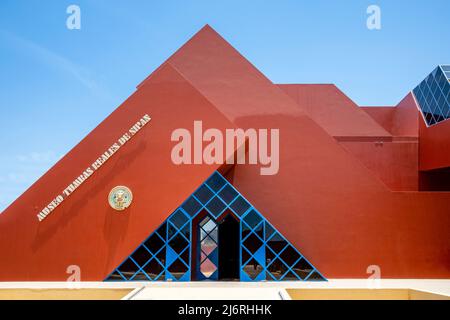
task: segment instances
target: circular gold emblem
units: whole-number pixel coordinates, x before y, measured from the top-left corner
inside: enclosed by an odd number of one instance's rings
[[[131,190],[127,187],[125,186],[118,186],[114,188],[113,188],[110,193],[108,198],[110,206],[114,209],[120,211],[122,211],[129,207],[131,204],[133,197]]]

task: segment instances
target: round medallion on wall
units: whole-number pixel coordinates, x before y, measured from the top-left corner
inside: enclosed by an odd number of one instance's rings
[[[128,187],[124,186],[118,186],[114,188],[113,188],[110,193],[108,198],[110,206],[114,209],[118,211],[122,211],[126,209],[131,205],[133,198],[132,192],[131,191]]]

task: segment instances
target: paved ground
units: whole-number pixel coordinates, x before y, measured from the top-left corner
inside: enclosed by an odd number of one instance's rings
[[[389,289],[410,289],[446,295],[450,296],[450,280],[380,280],[376,282],[372,282],[366,279],[356,280],[341,279],[324,282],[265,282],[253,283],[231,282],[186,282],[182,283],[164,282],[83,282],[79,283],[55,282],[0,282],[0,289],[49,289],[60,288],[64,289],[77,288],[101,288],[134,289],[124,299],[144,300],[148,299],[162,300],[166,299],[183,300],[212,300],[216,299],[231,300],[244,300],[248,299],[257,300],[269,300],[290,299],[285,290],[289,288],[322,289],[366,289],[370,288]]]

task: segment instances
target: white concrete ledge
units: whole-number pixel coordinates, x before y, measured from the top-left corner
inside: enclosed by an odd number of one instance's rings
[[[162,300],[166,299],[181,300],[214,300],[218,299],[229,300],[270,300],[291,299],[285,289],[409,289],[450,296],[450,279],[417,280],[413,279],[386,279],[375,281],[364,279],[332,279],[326,282],[258,282],[254,283],[248,282],[77,282],[0,282],[0,289],[75,289],[102,288],[135,289],[122,299],[129,300]]]

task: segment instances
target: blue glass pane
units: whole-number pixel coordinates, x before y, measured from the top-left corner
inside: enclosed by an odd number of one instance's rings
[[[442,114],[444,118],[447,118],[448,112],[450,111],[449,106],[446,100],[445,99],[441,105],[441,108]]]
[[[267,222],[265,224],[265,240],[268,240],[272,235],[275,231],[273,227]]]
[[[255,259],[251,259],[243,268],[243,270],[245,273],[251,280],[255,280],[260,274],[263,274],[264,269]]]
[[[203,204],[206,204],[214,195],[210,188],[209,189],[206,185],[202,185],[194,194],[199,201]]]
[[[227,182],[221,175],[216,172],[208,179],[206,183],[212,190],[216,192],[220,190]]]
[[[189,265],[190,263],[190,252],[189,248],[186,248],[179,257],[182,261],[184,261],[186,265]]]
[[[304,259],[302,258],[292,266],[292,270],[303,280],[314,270],[313,267]]]
[[[254,254],[263,244],[263,243],[259,237],[254,233],[252,233],[244,240],[243,244],[249,251],[250,253]]]
[[[194,197],[190,197],[182,206],[182,207],[189,215],[193,216],[197,214],[198,212],[202,207],[202,206]]]
[[[262,220],[258,213],[257,214],[254,210],[250,210],[248,214],[245,215],[244,220],[252,229],[256,227]]]
[[[295,281],[299,279],[299,277],[291,270],[289,270],[283,277],[283,281]]]
[[[164,267],[159,260],[155,258],[155,259],[150,260],[143,268],[143,270],[151,280],[157,280],[158,278],[164,270]]]
[[[171,217],[169,220],[177,229],[179,229],[189,220],[186,216],[181,210],[177,210]]]
[[[154,233],[144,242],[144,246],[151,252],[154,254],[161,250],[164,245],[165,245],[165,241],[162,240],[160,236],[155,233]]]
[[[312,274],[305,279],[303,280],[312,281],[323,281],[323,278],[316,270],[312,272]]]
[[[120,281],[127,280],[116,270],[109,276],[108,280],[113,281]]]
[[[245,247],[241,247],[242,263],[244,265],[249,261],[252,256],[252,255]]]
[[[450,83],[449,83],[445,86],[444,86],[443,90],[443,94],[447,97],[447,100],[449,100],[450,87]]]
[[[277,231],[274,236],[267,242],[268,246],[276,253],[278,253],[282,251],[287,245],[287,243],[284,238],[281,237]]]
[[[215,197],[208,203],[206,207],[210,213],[217,217],[223,212],[226,207],[226,205],[217,197]]]
[[[156,232],[161,238],[162,239],[165,241],[166,239],[166,232],[167,228],[167,224],[166,222],[164,223],[160,226]]]
[[[178,255],[182,253],[185,248],[189,245],[189,243],[180,233],[173,237],[172,239],[169,243],[170,246]]]
[[[131,257],[138,265],[142,267],[146,262],[152,258],[152,256],[148,250],[143,246],[140,246],[131,256]]]
[[[275,258],[274,261],[273,259],[267,269],[270,274],[271,277],[275,280],[281,280],[284,275],[289,269],[286,265],[281,259]]]
[[[417,87],[413,90],[413,92],[417,100],[420,100],[422,96],[421,90],[420,90],[419,86]]]
[[[191,225],[190,223],[186,224],[180,231],[181,235],[182,233],[186,239],[190,239]]]
[[[436,121],[432,113],[428,113],[426,116],[426,118],[428,121],[429,125],[432,125],[436,123]]]
[[[168,269],[168,272],[169,270],[171,276],[172,276],[177,280],[181,279],[189,269],[183,262],[182,260],[178,259],[174,261]]]
[[[448,82],[448,81],[444,74],[443,73],[439,73],[439,76],[437,77],[437,81],[440,89],[442,90],[444,87]]]
[[[122,275],[124,277],[128,280],[132,278],[132,277],[139,269],[139,267],[134,263],[132,259],[128,258],[118,269],[118,270]]]
[[[227,185],[220,191],[219,195],[223,201],[227,204],[231,203],[238,195],[238,194],[234,189],[234,188],[229,185]]]
[[[250,205],[243,197],[239,196],[238,196],[236,200],[232,203],[230,207],[238,216],[242,216],[250,207]]]
[[[175,226],[170,223],[168,223],[167,232],[167,240],[170,240],[177,234],[178,230]]]
[[[143,271],[140,271],[133,275],[132,279],[129,280],[133,281],[151,281],[152,279],[147,276]]]
[[[292,267],[296,261],[297,262],[301,257],[299,253],[298,253],[296,249],[294,249],[292,245],[288,245],[282,252],[279,257],[283,260],[283,262],[287,264],[288,266]]]

